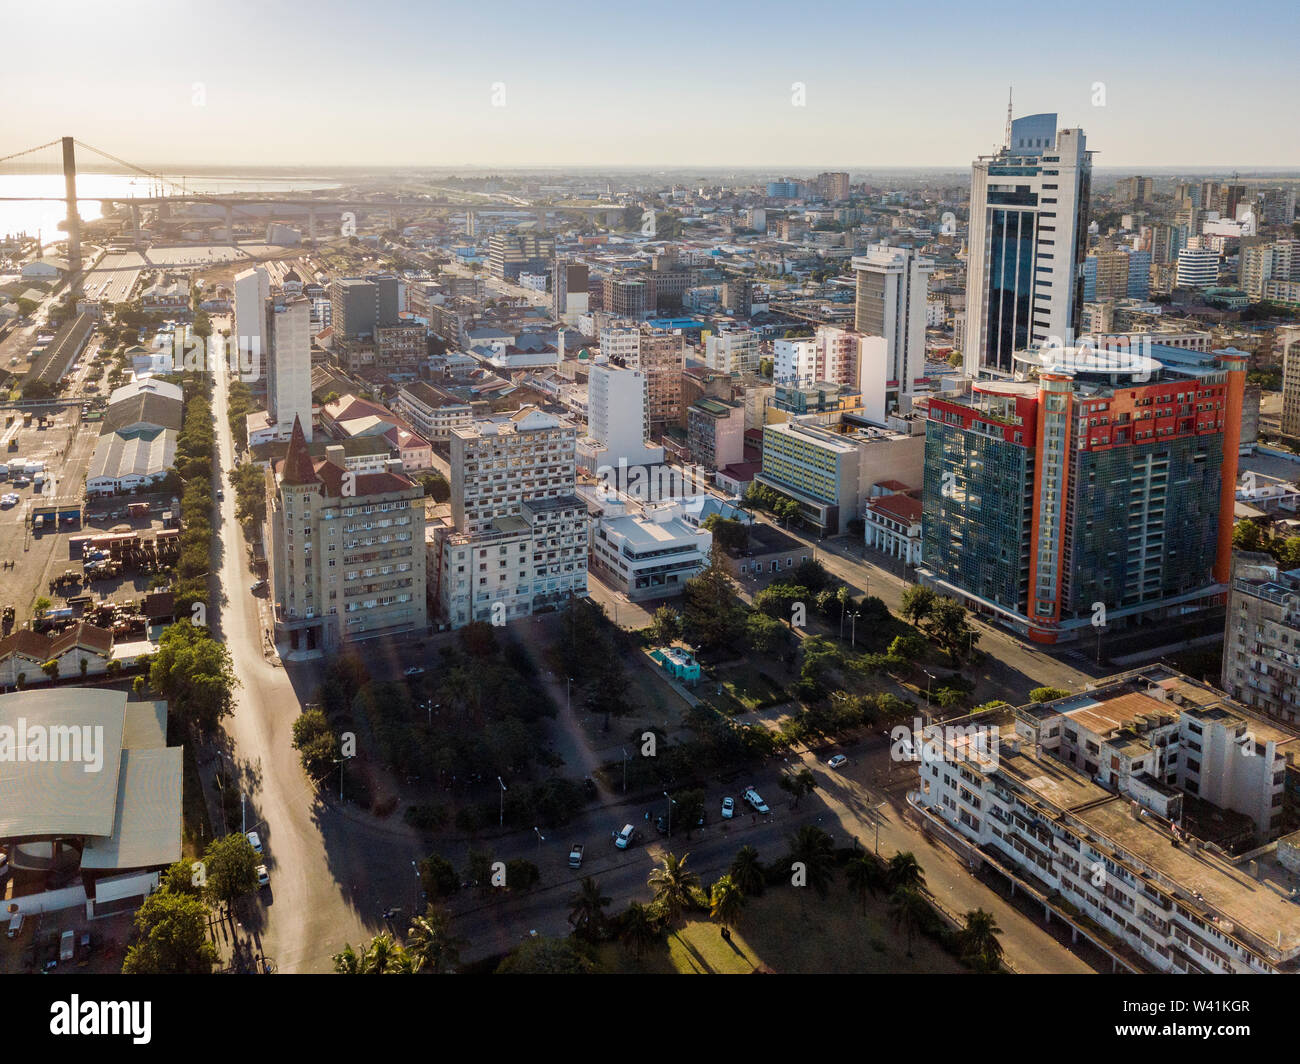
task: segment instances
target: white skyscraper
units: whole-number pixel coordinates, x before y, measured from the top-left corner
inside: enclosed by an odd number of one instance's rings
[[[925,374],[925,335],[929,277],[934,269],[934,261],[920,256],[912,248],[870,245],[865,256],[855,256],[851,262],[856,275],[856,298],[855,329],[864,335],[883,337],[886,342],[886,394],[891,407],[899,405],[899,397],[914,394],[916,380]],[[870,382],[862,381],[859,386],[867,390]]]
[[[235,333],[238,343],[238,352],[241,366],[255,365],[259,372],[264,372],[269,347],[266,329],[266,314],[265,305],[270,293],[269,275],[265,268],[258,266],[243,271],[236,275],[234,282]]]
[[[266,361],[268,389],[268,413],[279,437],[288,439],[297,418],[308,443],[312,439],[311,346],[310,301],[299,295],[279,305],[269,298],[264,303],[270,347]]]
[[[1016,353],[1058,337],[1060,343],[1071,344],[1081,328],[1083,272],[1090,196],[1091,160],[1082,129],[1056,129],[1056,114],[1036,114],[1009,122],[1007,142],[996,155],[977,158],[972,167],[964,370],[968,375],[1011,376]]]
[[[602,466],[617,466],[621,457],[630,466],[663,463],[663,448],[647,445],[648,428],[646,412],[647,381],[645,375],[638,370],[611,365],[602,354],[590,368],[588,391],[588,436],[578,442],[579,463],[594,472]]]

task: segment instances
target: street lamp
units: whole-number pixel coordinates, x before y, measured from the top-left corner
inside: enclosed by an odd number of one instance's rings
[[[349,755],[346,757],[338,759],[334,759],[334,763],[339,765],[339,799],[341,803],[343,800],[343,765],[346,760],[355,755]]]
[[[540,832],[539,828],[535,825],[534,831],[538,841],[538,851],[540,855],[541,843],[545,841],[545,837]]]
[[[931,709],[930,694],[930,687],[931,683],[935,678],[931,672],[923,667],[922,670],[927,676],[926,698],[926,724],[930,724]]]
[[[855,650],[856,644],[856,621],[860,615],[859,611],[855,610],[850,614],[851,620],[851,645]]]
[[[499,828],[503,827],[504,811],[504,794],[508,789],[498,774],[497,778],[500,787],[499,800],[500,807],[499,818]]]
[[[671,817],[672,807],[675,803],[667,791],[663,792],[664,796],[668,801],[667,820],[667,835],[671,838]]]

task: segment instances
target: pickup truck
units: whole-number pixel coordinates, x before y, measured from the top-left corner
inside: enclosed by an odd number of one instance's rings
[[[580,868],[582,862],[584,850],[584,845],[580,843],[574,843],[570,850],[568,862],[570,868],[575,869]]]

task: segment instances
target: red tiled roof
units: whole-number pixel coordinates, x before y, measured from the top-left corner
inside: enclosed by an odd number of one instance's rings
[[[73,648],[79,646],[105,655],[111,652],[113,640],[111,631],[83,621],[51,641],[48,655],[52,658],[64,653]]]
[[[873,510],[879,511],[907,523],[914,523],[921,520],[922,512],[922,502],[905,494],[894,494],[890,495],[873,497],[868,500],[868,507]]]
[[[893,492],[908,492],[912,490],[911,486],[905,483],[895,479],[889,479],[884,481],[876,482],[875,486]]]

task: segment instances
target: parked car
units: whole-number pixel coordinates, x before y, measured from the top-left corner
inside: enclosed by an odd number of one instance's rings
[[[263,846],[260,837],[256,831],[248,831],[246,836],[255,853],[259,855],[263,854]]]
[[[581,867],[584,851],[584,845],[581,843],[574,843],[571,848],[569,855],[568,863],[570,868],[577,869]]]
[[[425,671],[423,667],[414,665],[404,669],[404,675],[407,677],[416,677],[424,675]]]
[[[842,754],[836,754],[829,759],[827,763],[830,768],[834,769],[838,769],[847,763],[847,757]]]
[[[621,831],[614,833],[614,838],[615,846],[620,849],[627,849],[640,837],[639,833],[631,823],[625,825]]]
[[[269,874],[265,864],[259,864],[256,869],[257,880],[259,888],[269,886]]]
[[[746,789],[743,795],[744,800],[751,806],[756,813],[765,814],[769,813],[769,808],[756,790],[751,786]]]
[[[730,819],[734,817],[735,807],[734,797],[727,796],[722,799],[722,807],[721,814],[724,819]]]

